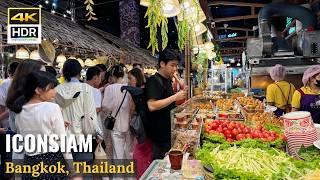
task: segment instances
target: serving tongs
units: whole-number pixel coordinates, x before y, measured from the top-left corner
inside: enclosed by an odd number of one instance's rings
[[[188,125],[187,129],[190,130],[192,129],[192,123],[194,120],[200,109],[199,108],[198,106],[193,112],[190,120],[188,121]]]

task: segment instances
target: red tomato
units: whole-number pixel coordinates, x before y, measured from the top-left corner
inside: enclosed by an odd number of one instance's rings
[[[227,127],[223,127],[223,131],[225,131],[229,129]]]
[[[229,130],[233,130],[235,126],[230,123],[231,124],[227,124],[229,125],[227,126]]]
[[[213,122],[210,127],[211,127],[212,130],[216,130],[218,128],[218,124],[214,122]]]
[[[239,141],[245,138],[245,134],[238,134],[236,137],[237,140]]]
[[[275,139],[275,138],[270,136],[266,138],[268,139],[266,140],[270,141],[274,141]]]
[[[240,128],[236,129],[238,130],[238,133],[242,133],[243,131],[244,130]]]
[[[241,124],[240,123],[240,128],[243,129],[245,128],[245,125]]]
[[[226,134],[226,136],[224,137],[229,138],[233,138],[233,135],[231,134]]]
[[[229,142],[233,142],[233,139],[229,138],[227,138],[228,143]]]
[[[260,131],[262,130],[262,126],[260,125],[259,125],[255,128]]]
[[[248,133],[247,135],[246,133],[246,138],[252,138],[252,135]]]
[[[220,127],[219,126],[216,130],[217,132],[222,133],[223,131],[224,130]]]
[[[233,135],[236,136],[237,136],[239,132],[238,131],[237,129],[233,129],[232,132]]]
[[[246,128],[243,129],[243,133],[247,133],[245,134],[250,133],[250,129],[246,127]]]
[[[259,136],[258,134],[259,138],[264,138],[264,136],[262,132],[259,132]]]
[[[226,135],[227,134],[231,134],[231,131],[227,129],[226,131],[225,129],[223,133]]]

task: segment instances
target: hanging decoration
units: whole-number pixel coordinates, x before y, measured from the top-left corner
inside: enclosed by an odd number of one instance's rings
[[[33,50],[30,54],[30,59],[35,60],[40,60],[41,58],[39,53],[38,50]]]
[[[29,59],[30,55],[29,57],[29,52],[24,48],[22,47],[18,49],[16,53],[16,58],[19,59]]]
[[[168,41],[167,32],[168,34],[168,22],[167,17],[165,17],[162,13],[161,6],[162,8],[162,1],[156,0],[150,0],[150,6],[149,6],[145,15],[145,18],[148,17],[148,23],[146,27],[147,28],[149,28],[150,32],[150,39],[149,44],[147,48],[151,47],[152,51],[152,54],[155,54],[155,51],[159,51],[157,36],[157,28],[161,26],[162,45],[162,49],[165,49],[167,45]]]
[[[93,0],[85,0],[84,4],[86,5],[86,9],[88,12],[85,16],[89,18],[87,19],[88,21],[92,20],[96,20],[99,18],[95,17],[96,15],[93,11],[93,7],[92,7],[94,4]]]

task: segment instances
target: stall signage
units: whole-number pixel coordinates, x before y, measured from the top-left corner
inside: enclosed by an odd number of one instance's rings
[[[7,33],[8,31],[7,42],[9,44],[40,44],[41,42],[41,9],[39,8],[8,8],[8,24]]]

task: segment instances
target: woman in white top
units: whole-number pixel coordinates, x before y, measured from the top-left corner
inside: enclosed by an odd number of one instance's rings
[[[116,83],[110,85],[105,88],[103,101],[102,102],[102,109],[106,114],[110,114],[114,117],[116,114],[116,112],[120,106],[124,97],[124,100],[119,112],[116,117],[115,116],[116,120],[114,126],[111,132],[111,136],[113,148],[113,159],[132,159],[132,146],[133,138],[130,134],[129,127],[129,123],[131,114],[134,110],[134,105],[131,97],[129,93],[122,92],[121,89],[122,86],[126,86],[124,79],[125,72],[124,68],[120,65],[112,66],[111,72],[111,76],[116,79]],[[108,143],[108,140],[105,140],[105,143]]]
[[[58,83],[54,76],[47,72],[40,71],[36,71],[31,73],[26,77],[27,83],[24,87],[23,95],[17,98],[12,107],[11,110],[16,113],[15,120],[15,124],[18,132],[24,137],[29,134],[35,135],[50,135],[55,134],[59,136],[62,135],[66,135],[63,118],[59,106],[53,102],[56,93],[54,88]],[[56,165],[58,161],[65,163],[63,155],[61,152],[51,152],[49,147],[47,152],[25,152],[24,160],[25,164],[34,165],[43,161],[46,165]],[[58,173],[54,174],[46,173],[48,174],[41,174],[37,179],[63,179],[67,178],[67,175]],[[32,173],[23,175],[23,179],[28,179],[32,178]],[[53,146],[49,142],[48,146]]]

